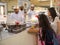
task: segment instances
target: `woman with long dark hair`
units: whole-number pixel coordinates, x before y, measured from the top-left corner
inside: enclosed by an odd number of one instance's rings
[[[54,7],[52,7],[48,9],[48,17],[50,18],[48,18],[50,22],[53,29],[54,29],[55,33],[57,33],[57,22],[59,22],[59,17],[57,15],[56,11]]]
[[[39,22],[39,28],[43,28],[41,29],[42,35],[41,37],[40,32],[39,30],[39,38],[43,41],[45,41],[45,45],[53,45],[53,40],[52,42],[53,38],[53,34],[54,32],[50,25],[49,21],[46,15],[42,14],[40,14],[38,18]]]
[[[52,18],[54,22],[55,18],[57,15],[56,11],[54,7],[50,7],[52,8],[48,8],[48,12],[49,14],[48,15],[52,17]]]

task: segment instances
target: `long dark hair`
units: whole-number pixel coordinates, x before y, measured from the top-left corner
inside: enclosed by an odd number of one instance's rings
[[[42,27],[42,40],[46,40],[45,39],[46,30],[53,30],[51,27],[47,17],[45,14],[39,14],[38,21],[39,19],[39,27]]]
[[[53,22],[54,20],[57,15],[56,11],[54,7],[49,8],[48,10],[50,13],[53,19]]]
[[[39,27],[42,27],[44,29],[51,29],[50,23],[46,15],[44,14],[39,14],[38,21],[39,19]]]

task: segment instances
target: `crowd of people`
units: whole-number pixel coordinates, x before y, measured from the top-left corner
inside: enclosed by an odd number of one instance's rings
[[[38,14],[38,15],[39,29],[40,29],[38,33],[39,42],[38,40],[39,43],[41,41],[42,45],[44,44],[42,42],[45,42],[45,45],[60,45],[60,44],[57,43],[60,43],[58,40],[59,39],[58,36],[60,36],[58,33],[57,26],[57,24],[60,20],[59,21],[59,16],[58,16],[54,7],[52,7],[48,9],[48,15],[42,14]],[[14,14],[13,12],[10,16],[10,18],[14,20],[16,24],[17,23],[20,24],[25,22],[25,18],[27,14],[28,16],[29,17],[27,18],[32,19],[30,18],[36,15],[36,12],[34,10],[34,5],[31,5],[30,9],[26,12],[26,11],[23,6],[19,7],[15,7],[13,8],[14,10]],[[41,44],[37,44],[40,45],[41,45]]]
[[[31,17],[35,15],[36,13],[34,10],[34,5],[30,5],[32,6],[30,8],[27,12],[25,8],[24,10],[24,6],[20,6],[20,7],[17,6],[13,7],[14,11],[12,14],[11,12],[10,19],[12,19],[16,22],[15,23],[19,22],[17,23],[24,23],[26,18],[26,15],[28,15],[28,18],[31,19]]]

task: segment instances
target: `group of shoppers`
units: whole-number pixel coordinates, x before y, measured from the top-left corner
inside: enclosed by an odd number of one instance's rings
[[[43,43],[44,42],[45,44],[42,44],[42,45],[60,45],[60,44],[59,44],[60,42],[58,40],[59,38],[57,37],[58,36],[58,33],[57,32],[58,30],[57,30],[57,24],[60,21],[55,9],[55,8],[52,7],[48,9],[48,15],[47,16],[45,14],[39,14],[38,19],[39,20],[39,28],[41,29],[39,30],[39,36],[38,37],[40,39],[41,43]],[[41,45],[40,43],[38,43],[38,45]],[[38,42],[39,42],[39,41]]]

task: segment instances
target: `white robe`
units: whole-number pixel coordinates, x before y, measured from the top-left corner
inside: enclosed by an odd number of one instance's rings
[[[13,13],[10,15],[11,20],[13,20],[15,22],[24,23],[24,15],[23,17],[22,12],[17,13],[19,14]]]
[[[31,10],[30,9],[27,13],[30,20],[34,15],[35,17],[36,13],[36,12]]]

